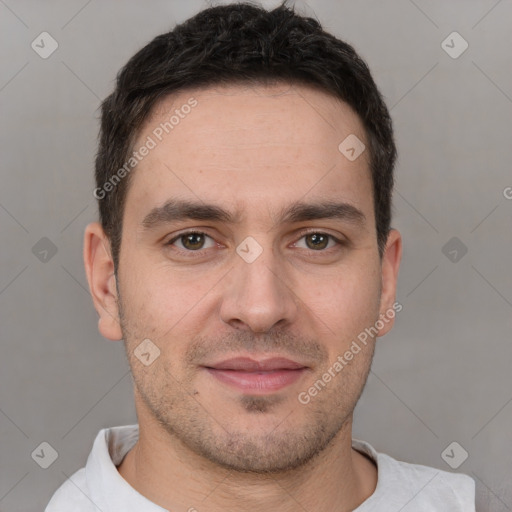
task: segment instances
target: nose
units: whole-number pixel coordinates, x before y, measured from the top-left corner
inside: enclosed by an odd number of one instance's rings
[[[286,275],[283,266],[283,262],[274,257],[274,251],[270,248],[265,248],[261,254],[251,263],[238,256],[233,269],[226,275],[220,314],[222,320],[234,328],[250,330],[256,333],[264,333],[276,327],[282,328],[296,320],[298,312],[298,298],[294,292],[291,284],[287,282]]]

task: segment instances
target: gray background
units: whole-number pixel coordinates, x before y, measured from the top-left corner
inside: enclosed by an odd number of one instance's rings
[[[404,234],[404,254],[397,297],[404,307],[392,332],[378,341],[372,373],[355,415],[354,436],[399,459],[451,470],[440,454],[454,440],[470,454],[458,470],[476,479],[478,511],[512,511],[512,393],[510,333],[512,329],[512,250],[511,235],[512,201],[504,196],[512,185],[511,159],[512,77],[511,71],[512,7],[511,1],[320,1],[296,2],[299,10],[320,20],[327,29],[354,45],[369,65],[394,118],[399,155],[393,224]],[[116,71],[146,42],[207,5],[199,1],[0,1],[0,102],[1,106],[0,279],[1,345],[0,370],[0,511],[41,511],[57,487],[84,463],[99,428],[136,422],[130,379],[122,344],[103,340],[97,331],[97,317],[87,290],[81,252],[84,226],[96,218],[93,175],[100,100],[111,92]],[[56,52],[44,60],[31,47],[31,42],[45,30],[60,44]],[[58,459],[45,471],[30,456],[43,440],[58,450]],[[456,59],[449,56],[440,43],[453,31],[458,31],[470,46]],[[44,255],[36,244],[44,236],[52,241],[58,253]],[[460,240],[457,254],[442,249],[453,236]],[[468,249],[461,259],[461,243]]]

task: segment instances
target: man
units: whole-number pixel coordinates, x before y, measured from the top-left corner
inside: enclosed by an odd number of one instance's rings
[[[124,341],[133,377],[138,425],[105,429],[99,432],[86,465],[59,488],[46,511],[270,511],[474,511],[474,482],[469,477],[402,462],[375,451],[369,443],[352,439],[352,416],[370,370],[376,338],[388,333],[401,306],[394,297],[401,254],[401,235],[390,227],[391,193],[396,152],[389,114],[366,65],[349,45],[324,32],[316,21],[298,15],[283,5],[270,12],[247,3],[208,8],[168,33],[157,37],[130,60],[119,75],[115,92],[104,101],[96,175],[100,222],[86,227],[84,250],[85,268],[103,337]]]

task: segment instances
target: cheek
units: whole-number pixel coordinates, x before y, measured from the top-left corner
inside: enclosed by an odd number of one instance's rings
[[[199,276],[190,270],[172,268],[164,263],[154,264],[150,263],[147,257],[134,258],[124,268],[130,270],[120,275],[121,283],[120,291],[126,325],[137,338],[144,336],[159,342],[163,350],[168,339],[178,340],[185,339],[188,329],[192,335],[198,324],[198,316],[204,313],[204,308],[207,303],[208,292],[218,280],[218,275],[211,273]],[[180,349],[173,340],[173,350]]]
[[[310,283],[303,288],[304,297],[308,297],[304,301],[321,321],[322,320],[332,333],[347,335],[353,335],[355,331],[362,330],[370,324],[374,323],[378,317],[380,297],[380,275],[376,266],[369,264],[360,268],[351,267],[344,269],[339,269],[327,279],[323,281],[323,285],[319,287],[317,282],[314,287]]]

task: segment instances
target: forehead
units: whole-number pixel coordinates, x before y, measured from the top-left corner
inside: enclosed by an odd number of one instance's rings
[[[357,133],[361,139],[365,139],[365,131],[359,117],[349,105],[332,95],[311,86],[285,83],[277,83],[273,85],[253,85],[247,84],[211,86],[177,92],[157,102],[152,109],[141,131],[142,135],[158,129],[160,125],[170,121],[173,126],[162,134],[168,144],[174,142],[165,136],[172,134],[176,146],[193,133],[196,139],[208,134],[208,140],[202,139],[201,145],[220,146],[231,140],[236,140],[237,146],[246,151],[260,144],[270,144],[284,146],[306,141],[308,152],[330,152],[337,147],[336,141],[342,133]],[[195,103],[195,107],[187,108],[190,103]]]
[[[226,204],[240,205],[250,198],[275,209],[290,199],[297,200],[305,196],[349,199],[359,207],[371,206],[372,189],[369,168],[369,155],[366,149],[355,161],[350,161],[338,148],[347,137],[356,137],[367,146],[364,126],[350,106],[329,94],[307,86],[281,83],[267,86],[231,85],[186,90],[170,95],[157,103],[145,123],[134,146],[135,150],[151,139],[153,148],[135,167],[126,199],[126,209],[134,204],[141,213],[176,196]]]

